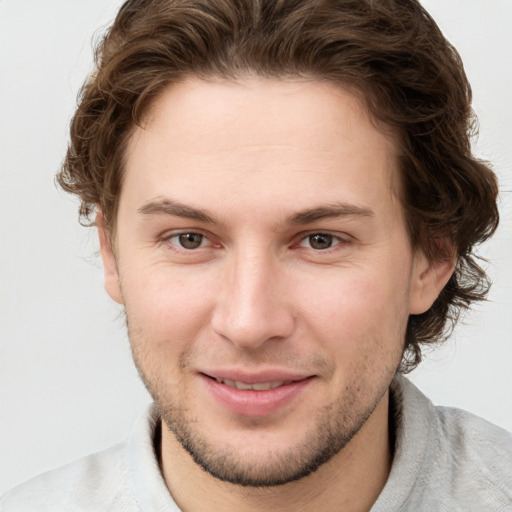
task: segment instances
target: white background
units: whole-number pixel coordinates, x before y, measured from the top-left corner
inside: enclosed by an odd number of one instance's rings
[[[78,90],[91,65],[91,36],[112,20],[120,0],[0,0],[0,336],[0,493],[31,476],[107,446],[123,437],[148,398],[133,367],[120,311],[104,293],[94,231],[78,226],[75,200],[56,189],[52,181],[66,150],[67,130]],[[512,175],[512,0],[429,0],[424,3],[462,55],[474,89],[475,107],[480,119],[481,135],[475,149],[478,155],[492,161],[500,177],[502,223],[494,239],[481,252],[493,262],[489,270],[495,282],[489,301],[470,314],[447,346],[429,355],[425,364],[410,377],[437,403],[464,407],[512,431]]]

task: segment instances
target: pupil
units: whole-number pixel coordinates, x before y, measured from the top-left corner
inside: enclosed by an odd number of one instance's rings
[[[321,250],[322,249],[326,249],[332,246],[332,235],[326,234],[316,234],[309,237],[310,244],[312,248]]]
[[[194,249],[200,246],[202,242],[203,235],[196,233],[186,233],[179,235],[179,241],[182,246],[187,249]]]

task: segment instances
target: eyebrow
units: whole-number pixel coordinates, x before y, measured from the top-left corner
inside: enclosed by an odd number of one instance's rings
[[[194,208],[173,200],[167,199],[158,199],[146,202],[143,206],[138,209],[138,212],[144,214],[161,214],[185,218],[202,222],[214,224],[218,224],[214,216],[205,210]]]
[[[306,224],[316,221],[326,219],[352,216],[359,217],[373,217],[374,213],[371,209],[349,203],[337,203],[309,209],[297,213],[288,218],[288,223],[297,225]]]
[[[312,208],[298,212],[286,218],[285,224],[294,225],[299,225],[306,224],[325,219],[354,216],[357,217],[373,217],[374,213],[371,209],[349,203],[342,202]],[[190,219],[211,224],[222,224],[207,210],[192,207],[171,199],[163,198],[159,198],[146,202],[143,206],[138,209],[138,212],[145,215],[157,215],[161,214]]]

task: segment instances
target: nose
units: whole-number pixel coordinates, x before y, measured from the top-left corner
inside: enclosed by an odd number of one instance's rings
[[[269,251],[256,249],[240,252],[226,263],[226,271],[222,273],[222,281],[212,318],[212,329],[218,334],[240,348],[247,349],[257,349],[270,340],[279,340],[290,336],[295,327],[295,320],[287,289],[287,279],[278,262],[274,261]]]

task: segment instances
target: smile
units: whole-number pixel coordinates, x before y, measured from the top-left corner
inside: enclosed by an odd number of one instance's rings
[[[239,390],[248,390],[263,391],[277,388],[284,385],[289,384],[294,381],[285,381],[265,382],[255,383],[251,384],[240,381],[236,381],[228,379],[215,378],[216,381],[232,388],[235,388]]]
[[[305,376],[283,371],[275,371],[261,372],[257,375],[234,371],[228,372],[223,372],[219,375],[212,375],[208,373],[199,373],[200,381],[204,383],[207,396],[212,397],[222,410],[248,417],[260,417],[270,415],[282,410],[294,403],[298,396],[305,392],[316,380],[314,375]]]

